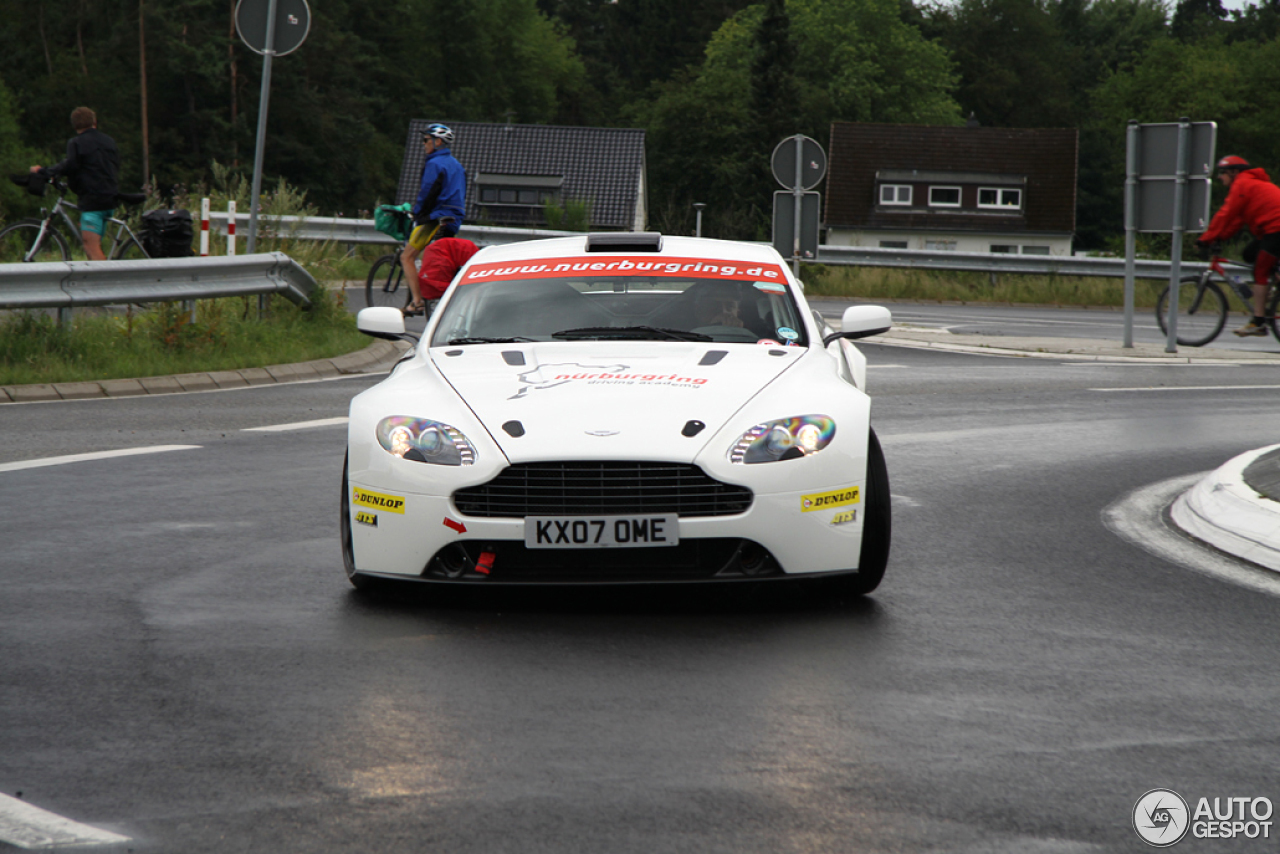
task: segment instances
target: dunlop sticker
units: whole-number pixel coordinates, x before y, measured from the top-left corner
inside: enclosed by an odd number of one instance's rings
[[[831,525],[840,525],[855,522],[857,517],[857,509],[838,513],[831,520]]]
[[[355,516],[355,522],[373,527],[378,527],[378,519],[377,514],[363,511],[358,511]]]
[[[808,512],[833,508],[858,503],[860,499],[860,491],[858,487],[850,488],[815,494],[802,495],[802,512]]]
[[[354,504],[403,515],[405,502],[403,497],[366,490],[359,487],[353,487],[352,500]]]

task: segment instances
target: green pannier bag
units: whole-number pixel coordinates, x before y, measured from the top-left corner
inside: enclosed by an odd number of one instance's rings
[[[400,242],[406,241],[412,232],[412,221],[409,215],[412,206],[410,202],[402,205],[378,205],[374,212],[374,220],[376,229]]]

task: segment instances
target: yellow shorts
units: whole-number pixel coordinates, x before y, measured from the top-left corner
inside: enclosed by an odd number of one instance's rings
[[[408,245],[412,248],[418,250],[425,248],[435,236],[439,229],[439,223],[432,224],[427,224],[415,226],[408,240]]]

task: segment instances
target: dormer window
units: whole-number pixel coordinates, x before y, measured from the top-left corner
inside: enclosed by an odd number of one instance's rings
[[[485,173],[479,173],[474,180],[481,205],[490,205],[508,207],[542,208],[550,201],[558,201],[564,178],[560,176],[539,176]]]
[[[929,206],[934,207],[953,207],[957,208],[961,206],[961,188],[957,186],[929,186]]]
[[[1022,197],[1022,189],[979,187],[978,192],[978,207],[982,209],[988,209],[1016,211],[1021,209]]]
[[[912,202],[912,186],[904,184],[881,184],[880,189],[880,205],[896,205],[909,206]]]

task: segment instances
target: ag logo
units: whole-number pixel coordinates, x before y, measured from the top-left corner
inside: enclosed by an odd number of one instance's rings
[[[1188,832],[1190,815],[1185,800],[1174,791],[1166,789],[1153,789],[1144,794],[1136,803],[1133,810],[1132,821],[1135,830],[1144,842],[1155,847],[1169,847],[1180,841]]]

